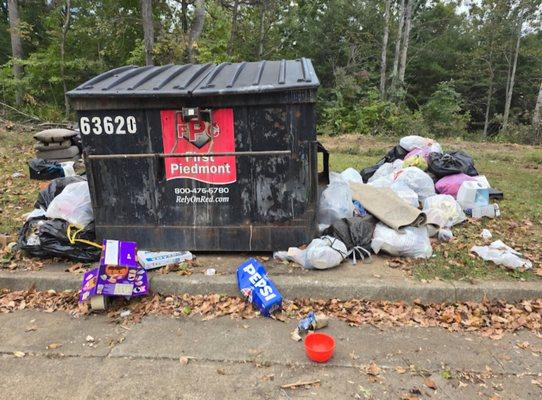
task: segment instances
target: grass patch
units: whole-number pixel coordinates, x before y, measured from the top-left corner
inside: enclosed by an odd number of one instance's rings
[[[0,233],[11,234],[16,234],[24,222],[22,215],[32,210],[39,190],[39,182],[28,179],[28,170],[27,161],[34,157],[32,132],[23,132],[16,130],[7,130],[0,126]],[[22,173],[24,177],[13,177],[14,173]]]

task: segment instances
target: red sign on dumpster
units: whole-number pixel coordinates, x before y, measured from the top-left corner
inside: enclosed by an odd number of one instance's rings
[[[234,135],[233,108],[211,110],[185,109],[181,111],[171,110],[161,110],[162,134],[164,153],[176,154],[181,152],[185,156],[165,158],[166,179],[188,178],[211,184],[229,184],[236,181],[236,163],[235,156],[213,156],[207,154],[229,152],[235,152]]]

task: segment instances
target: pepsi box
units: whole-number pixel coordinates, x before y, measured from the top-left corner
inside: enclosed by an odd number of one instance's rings
[[[268,316],[273,312],[281,308],[282,304],[282,297],[275,285],[267,276],[264,266],[256,260],[251,258],[237,268],[237,280],[239,289],[242,295],[250,301],[264,316]]]

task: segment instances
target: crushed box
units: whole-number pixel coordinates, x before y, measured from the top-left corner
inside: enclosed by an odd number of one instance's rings
[[[262,315],[268,316],[273,312],[281,308],[282,304],[282,297],[275,285],[267,276],[264,266],[256,260],[251,258],[237,268],[237,276],[238,286],[243,296],[258,308]]]

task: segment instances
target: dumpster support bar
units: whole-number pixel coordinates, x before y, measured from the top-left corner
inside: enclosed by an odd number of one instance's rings
[[[107,159],[116,159],[139,158],[155,158],[153,157],[164,158],[180,157],[201,156],[207,157],[216,156],[216,157],[223,156],[271,156],[290,155],[292,154],[291,150],[274,150],[270,151],[249,151],[227,152],[196,153],[152,153],[130,154],[93,155],[87,155],[88,159],[94,160]]]

